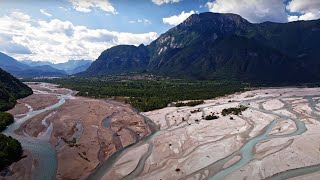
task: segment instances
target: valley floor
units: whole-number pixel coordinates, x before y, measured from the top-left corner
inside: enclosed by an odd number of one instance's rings
[[[27,83],[33,89],[34,94],[24,99],[20,99],[15,107],[9,112],[15,116],[15,123],[7,128],[3,133],[18,139],[22,144],[26,157],[9,167],[11,172],[7,172],[6,179],[82,179],[89,175],[100,163],[105,161],[110,155],[128,145],[136,142],[155,131],[151,125],[146,124],[146,120],[128,105],[123,104],[111,101],[92,99],[80,97],[75,97],[73,91],[66,89],[57,87],[56,85],[44,83]]]
[[[320,88],[281,88],[254,90],[205,101],[205,103],[194,107],[169,107],[139,114],[127,105],[111,101],[100,100],[73,96],[75,92],[46,83],[29,84],[33,89],[35,94],[19,101],[15,108],[9,111],[16,117],[16,122],[7,129],[4,133],[12,136],[21,142],[27,156],[10,167],[11,172],[7,173],[6,179],[147,179],[158,180],[181,179],[320,179]],[[232,115],[222,116],[221,111],[226,108],[235,107],[240,105],[248,107],[241,115]],[[214,120],[204,120],[204,117],[213,114],[220,117]]]
[[[282,89],[269,89],[249,91],[207,101],[203,104],[195,107],[171,107],[143,113],[161,127],[159,131],[147,140],[129,149],[120,156],[111,168],[107,169],[102,179],[179,179],[285,179],[289,178],[306,179],[318,179],[320,175],[320,123],[320,88],[284,88]],[[234,107],[241,105],[249,107],[242,115],[236,116],[232,115],[222,116],[221,111],[226,108]],[[213,113],[219,115],[219,119],[208,121],[201,118]]]

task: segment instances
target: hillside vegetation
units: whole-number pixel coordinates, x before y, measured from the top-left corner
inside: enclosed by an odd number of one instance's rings
[[[7,126],[14,122],[14,117],[10,114],[2,111],[8,110],[14,106],[18,98],[22,98],[32,94],[32,89],[18,80],[18,79],[12,76],[8,73],[0,69],[0,133],[8,127]],[[7,166],[16,161],[20,159],[23,151],[20,143],[16,140],[11,137],[8,137],[2,134],[0,134],[0,171]]]
[[[21,158],[23,151],[20,143],[16,140],[9,136],[9,137],[6,136],[2,134],[0,134],[0,171],[5,167],[16,161],[17,161]]]
[[[4,111],[9,109],[12,108],[15,104],[17,99],[25,97],[32,94],[32,90],[26,85],[21,82],[16,78],[1,69],[0,70],[0,111]]]
[[[0,112],[0,132],[6,129],[6,127],[14,122],[14,117],[9,113],[4,112]]]

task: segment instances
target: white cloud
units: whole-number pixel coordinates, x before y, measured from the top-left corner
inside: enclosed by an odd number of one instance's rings
[[[40,12],[45,15],[49,17],[53,17],[51,16],[53,15],[47,12],[43,9],[40,9]]]
[[[181,1],[182,0],[152,0],[152,2],[158,5],[166,4],[171,3],[177,3]]]
[[[143,22],[146,24],[152,24],[152,22],[151,21],[147,19],[143,19]]]
[[[319,19],[320,17],[320,9],[319,11],[315,11],[307,12],[300,16],[299,15],[299,20],[312,20]]]
[[[142,23],[146,25],[148,24],[152,24],[152,22],[150,20],[146,19],[140,19],[136,20],[132,20],[128,22],[132,24],[138,23]]]
[[[177,25],[181,23],[189,17],[190,15],[195,14],[195,11],[191,10],[193,11],[188,12],[184,12],[184,11],[180,14],[179,15],[175,15],[165,18],[161,19],[163,20],[163,23],[176,26]]]
[[[117,12],[116,10],[109,1],[110,0],[69,0],[72,4],[74,9],[80,12],[82,12],[87,13],[92,11],[92,8],[98,8],[108,13],[117,14]]]
[[[311,10],[315,10],[319,9],[320,5],[320,1],[318,0],[291,0],[293,1],[289,2],[287,8],[292,12],[306,12]]]
[[[11,14],[0,17],[0,43],[7,43],[0,46],[0,51],[4,52],[18,59],[47,60],[58,62],[62,62],[71,59],[95,59],[106,49],[119,44],[129,44],[138,45],[142,43],[147,44],[154,40],[158,37],[158,33],[152,32],[136,34],[125,32],[118,32],[105,29],[91,29],[85,26],[78,26],[68,21],[62,21],[58,19],[54,19],[47,21],[42,20],[36,21],[32,20],[31,17],[20,12],[12,12]],[[18,51],[12,51],[12,46],[19,47]]]
[[[288,17],[288,21],[307,20],[312,20],[320,18],[320,1],[318,0],[291,0],[287,6],[287,10],[293,13],[298,13],[301,15],[297,16],[290,16]]]
[[[285,6],[284,0],[216,0],[212,2],[208,2],[206,5],[211,12],[224,13],[233,13],[241,15],[243,17],[251,22],[257,23],[258,22],[270,21],[279,22],[285,22],[287,21],[286,4]]]
[[[288,21],[290,22],[294,21],[298,21],[299,20],[299,16],[288,16]]]
[[[32,54],[31,50],[28,48],[19,44],[14,43],[9,41],[3,41],[1,38],[0,41],[0,49],[7,53],[14,54],[24,54],[29,55],[27,54]]]

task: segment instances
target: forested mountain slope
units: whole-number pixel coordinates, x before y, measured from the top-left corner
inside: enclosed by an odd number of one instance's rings
[[[26,85],[21,82],[16,78],[1,69],[0,70],[0,111],[8,110],[14,106],[17,99],[25,97],[32,94],[32,90]]]
[[[131,72],[148,72],[163,75],[181,78],[202,79],[222,79],[231,78],[241,80],[270,82],[268,81],[304,82],[315,81],[320,78],[319,69],[320,71],[320,48],[317,44],[320,40],[320,20],[308,21],[302,21],[286,23],[276,23],[268,22],[257,24],[253,24],[244,19],[240,16],[235,14],[202,13],[192,15],[182,23],[163,34],[157,39],[147,46],[141,45],[137,47],[127,45],[115,46],[103,52],[100,56],[82,75],[88,76],[117,74]]]

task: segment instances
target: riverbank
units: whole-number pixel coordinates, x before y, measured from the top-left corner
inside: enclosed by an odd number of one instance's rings
[[[4,133],[18,139],[21,143],[27,157],[19,161],[11,166],[11,171],[5,179],[82,179],[89,175],[99,164],[103,162],[111,155],[115,152],[147,136],[152,133],[148,125],[144,122],[144,117],[140,115],[128,105],[115,102],[74,96],[75,92],[64,88],[60,88],[53,84],[41,83],[27,83],[33,89],[34,94],[26,98],[18,100],[18,104],[10,112],[15,116],[15,123],[8,127]],[[105,127],[102,121],[110,116],[109,127]]]

